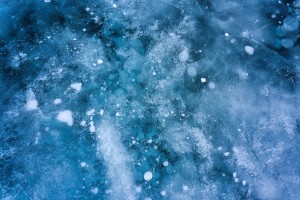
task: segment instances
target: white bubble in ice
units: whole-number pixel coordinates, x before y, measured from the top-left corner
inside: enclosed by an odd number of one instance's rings
[[[179,55],[179,60],[183,62],[186,62],[188,59],[189,58],[189,54],[188,50],[184,50],[180,52]]]
[[[254,48],[250,46],[245,46],[244,49],[246,52],[247,53],[250,55],[253,55],[254,53]]]
[[[56,98],[53,102],[54,104],[58,104],[62,103],[62,100],[57,98],[57,100]]]
[[[91,192],[95,194],[97,194],[99,190],[98,187],[93,187],[95,188],[92,188]]]
[[[153,176],[152,172],[148,171],[144,173],[144,178],[146,181],[150,181],[151,180]]]
[[[215,87],[216,87],[214,82],[209,82],[208,87],[211,89],[215,89]]]
[[[97,62],[99,64],[103,64],[103,60],[102,59],[98,59]]]
[[[87,163],[86,162],[82,162],[80,163],[81,167],[86,167],[87,165]]]
[[[164,161],[163,164],[165,167],[169,165],[169,162],[168,161]]]

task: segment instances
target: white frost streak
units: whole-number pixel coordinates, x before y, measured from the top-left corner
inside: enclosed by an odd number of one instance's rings
[[[107,121],[103,121],[100,126],[99,131],[97,131],[98,141],[98,151],[102,156],[107,166],[108,170],[108,175],[112,184],[111,189],[111,199],[126,199],[131,200],[136,199],[134,191],[135,186],[133,179],[132,180],[133,175],[128,166],[128,161],[130,160],[128,154],[125,149],[120,140],[119,135],[112,125]]]
[[[26,108],[28,111],[32,111],[37,109],[38,107],[38,101],[36,99],[35,95],[32,90],[29,90],[27,93],[27,97]]]

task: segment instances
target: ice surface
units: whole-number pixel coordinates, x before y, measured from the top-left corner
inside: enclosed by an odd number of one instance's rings
[[[299,118],[300,91],[299,86],[300,55],[299,38],[300,4],[298,0],[254,0],[250,1],[236,0],[227,1],[217,0],[159,0],[155,1],[125,0],[112,1],[78,0],[36,0],[22,1],[0,1],[0,59],[1,63],[0,78],[0,150],[0,166],[1,172],[0,187],[2,199],[191,199],[298,199],[300,195]]]
[[[297,18],[295,17],[294,17],[289,16],[285,18],[283,22],[283,28],[288,31],[293,31],[297,30],[299,26],[299,22]]]

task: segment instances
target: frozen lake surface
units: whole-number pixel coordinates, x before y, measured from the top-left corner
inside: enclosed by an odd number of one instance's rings
[[[114,1],[100,0],[1,0],[0,5],[0,121],[0,185],[1,199],[10,200],[44,199],[55,200],[75,199],[152,200],[164,199],[175,200],[257,200],[295,200],[300,198],[300,87],[299,83],[300,61],[300,0],[294,0],[141,0],[118,0]]]

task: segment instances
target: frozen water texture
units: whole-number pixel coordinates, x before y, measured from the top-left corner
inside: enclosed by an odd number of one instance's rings
[[[300,199],[300,164],[299,149],[300,137],[299,85],[300,55],[299,38],[300,0],[254,0],[250,1],[236,0],[227,1],[223,0],[159,0],[155,1],[125,0],[111,1],[97,0],[34,0],[22,1],[0,1],[0,88],[1,92],[0,99],[0,166],[1,172],[0,187],[2,199],[206,199],[250,199]]]
[[[289,31],[293,31],[297,30],[299,26],[299,22],[297,18],[295,17],[289,16],[285,18],[283,22],[283,26],[285,29],[285,30]]]

